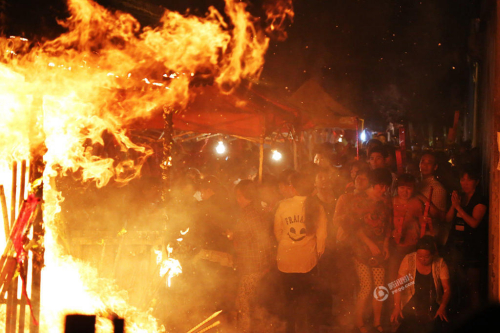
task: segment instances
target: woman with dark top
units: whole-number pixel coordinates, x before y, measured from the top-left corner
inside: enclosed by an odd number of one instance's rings
[[[357,281],[351,277],[357,274],[355,268],[352,253],[352,249],[347,234],[342,227],[343,219],[349,216],[352,204],[359,194],[364,192],[369,186],[368,175],[369,170],[367,164],[363,162],[364,166],[357,171],[354,183],[354,190],[349,193],[344,194],[338,199],[333,218],[332,226],[333,230],[332,234],[335,238],[336,243],[335,248],[335,255],[334,266],[336,273],[332,278],[333,282],[333,291],[340,305],[333,307],[336,311],[336,316],[341,326],[349,326],[355,300],[355,293]]]
[[[331,318],[332,312],[333,289],[336,285],[338,272],[335,266],[337,260],[335,235],[332,220],[334,215],[337,198],[334,192],[334,181],[330,172],[326,169],[320,169],[315,178],[315,197],[320,205],[322,206],[325,212],[327,223],[327,236],[325,244],[325,251],[318,263],[318,269],[320,273],[317,280],[318,295],[321,306],[319,317],[322,323],[328,323]]]
[[[416,247],[417,251],[409,254],[403,259],[399,271],[397,280],[389,284],[389,288],[394,294],[394,308],[391,318],[391,322],[396,323],[401,320],[400,325],[396,332],[407,333],[413,333],[440,332],[448,321],[447,314],[447,306],[451,296],[448,267],[442,258],[437,256],[437,248],[433,237],[428,235],[419,240]]]
[[[260,285],[260,281],[269,270],[272,264],[271,251],[271,239],[268,230],[268,223],[259,204],[257,186],[250,180],[242,180],[235,186],[235,194],[237,203],[240,208],[240,212],[239,217],[234,227],[235,267],[239,276],[239,280],[236,301],[236,305],[238,312],[238,332],[256,332],[255,316],[253,316],[257,306],[256,299],[257,292]]]
[[[347,237],[346,241],[350,243],[353,252],[356,269],[360,284],[360,289],[357,297],[355,309],[355,324],[362,333],[368,332],[368,328],[364,326],[363,315],[367,300],[373,292],[374,288],[383,286],[385,274],[384,262],[389,256],[389,248],[390,227],[392,218],[391,205],[385,194],[391,185],[392,181],[391,173],[385,168],[370,170],[369,175],[369,187],[363,192],[353,195],[348,202],[339,202],[337,209],[344,214],[334,216]],[[380,321],[382,307],[382,303],[373,298],[373,321],[375,329],[380,332],[384,331]]]
[[[450,233],[446,245],[446,252],[458,274],[462,276],[462,285],[465,284],[465,291],[464,295],[468,296],[471,308],[476,308],[480,305],[485,293],[480,291],[482,272],[487,271],[487,260],[488,256],[487,239],[488,230],[487,215],[487,199],[483,196],[477,188],[480,180],[479,174],[471,165],[467,165],[460,171],[460,183],[463,194],[459,195],[455,190],[452,194],[451,200],[452,204],[446,215],[446,222],[452,223]]]

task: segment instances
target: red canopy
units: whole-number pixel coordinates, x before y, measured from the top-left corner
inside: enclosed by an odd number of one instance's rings
[[[208,86],[193,89],[196,96],[188,105],[186,109],[173,115],[173,129],[203,133],[218,133],[248,137],[262,137],[280,128],[286,124],[294,124],[297,120],[297,114],[290,110],[283,109],[248,89],[241,88],[232,94],[223,94],[216,87]],[[163,128],[164,121],[159,110],[153,117],[142,123],[135,125],[144,128]]]
[[[320,84],[313,79],[310,79],[297,89],[288,100],[292,105],[303,110],[305,117],[310,121],[304,124],[305,128],[324,128],[328,127],[333,128],[337,127],[344,129],[356,129],[359,121],[358,116],[335,100],[322,88]]]

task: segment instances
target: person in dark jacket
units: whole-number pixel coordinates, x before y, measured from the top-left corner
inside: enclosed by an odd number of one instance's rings
[[[239,280],[236,301],[236,306],[238,313],[238,332],[256,332],[256,320],[252,313],[256,306],[256,296],[260,282],[263,277],[269,270],[272,264],[273,260],[271,256],[271,239],[268,229],[268,222],[260,206],[258,198],[258,191],[255,183],[250,180],[242,180],[236,185],[235,190],[236,200],[240,209],[239,215],[232,236],[234,238],[235,256],[235,265]]]
[[[477,309],[484,299],[485,293],[480,291],[480,286],[484,278],[483,274],[487,271],[487,260],[488,256],[487,239],[488,230],[487,211],[488,200],[482,195],[478,189],[478,185],[480,180],[480,174],[470,165],[465,165],[460,172],[460,183],[462,191],[461,196],[457,191],[453,191],[451,199],[452,204],[446,215],[446,221],[452,224],[446,246],[446,252],[449,257],[450,262],[460,277],[458,282],[461,284],[462,295],[467,296],[470,305],[472,309]]]

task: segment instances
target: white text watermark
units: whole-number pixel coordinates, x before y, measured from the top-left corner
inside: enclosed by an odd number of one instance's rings
[[[379,301],[384,301],[389,297],[389,293],[394,294],[401,291],[414,284],[414,280],[413,275],[409,274],[402,277],[392,282],[388,283],[388,288],[384,286],[379,286],[375,288],[373,294],[375,299]]]

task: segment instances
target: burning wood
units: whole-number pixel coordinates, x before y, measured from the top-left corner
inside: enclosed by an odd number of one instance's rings
[[[188,333],[195,333],[195,332],[199,333],[204,332],[219,325],[221,323],[218,321],[209,326],[205,329],[201,331],[198,331],[201,327],[205,325],[212,320],[218,316],[222,311],[222,310],[216,312],[203,321],[187,332]]]
[[[201,333],[206,332],[216,327],[220,324],[220,321],[216,321],[216,322],[201,330],[196,332],[197,333]]]
[[[7,204],[5,195],[4,186],[0,184],[0,200],[2,208],[2,213],[4,224],[4,230],[6,239],[7,241],[10,233],[10,230],[8,214]]]
[[[18,218],[12,228],[7,245],[0,260],[0,297],[4,297],[3,296],[9,287],[16,271],[19,271],[23,281],[23,288],[22,293],[27,299],[26,282],[24,272],[25,262],[27,254],[25,247],[27,243],[27,234],[34,220],[35,212],[40,200],[33,195],[30,195],[21,208]],[[34,317],[33,317],[35,324],[38,320]],[[13,282],[17,283],[17,279]],[[31,307],[29,300],[28,303]],[[17,291],[17,288],[13,289]]]

